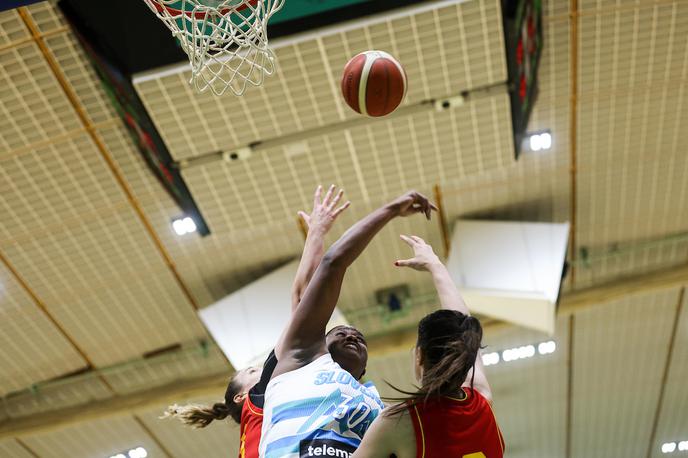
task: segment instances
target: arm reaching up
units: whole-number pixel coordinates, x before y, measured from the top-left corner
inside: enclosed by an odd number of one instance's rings
[[[278,356],[280,363],[273,376],[301,367],[327,352],[325,344],[325,327],[330,318],[338,300],[344,275],[347,269],[361,253],[379,230],[394,217],[422,213],[429,219],[431,211],[436,208],[426,197],[415,191],[411,191],[368,215],[353,226],[327,251],[315,272],[309,284],[286,332],[282,347]]]
[[[401,239],[414,250],[414,257],[409,259],[396,261],[395,265],[401,267],[409,267],[417,270],[430,272],[443,309],[455,310],[470,316],[469,310],[444,264],[439,259],[430,245],[421,238],[416,236],[408,236],[400,235]],[[491,390],[485,374],[480,350],[475,363],[475,374],[469,373],[466,380],[474,379],[474,386],[481,394],[491,402],[492,398]],[[471,385],[469,381],[465,386]]]
[[[294,281],[292,289],[292,313],[295,311],[308,284],[324,254],[324,239],[339,215],[350,206],[349,201],[336,208],[343,194],[342,188],[337,193],[335,186],[331,185],[324,198],[321,201],[322,187],[318,186],[315,192],[313,208],[309,215],[299,210],[298,214],[308,226],[308,231],[302,255]]]

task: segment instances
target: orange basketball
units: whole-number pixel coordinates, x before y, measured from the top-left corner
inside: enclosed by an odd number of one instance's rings
[[[383,51],[372,50],[363,52],[353,57],[345,66],[341,84],[342,94],[347,104],[355,111],[361,114],[374,117],[383,116],[391,113],[400,105],[406,93],[407,85],[407,78],[404,70],[400,63],[389,54]]]

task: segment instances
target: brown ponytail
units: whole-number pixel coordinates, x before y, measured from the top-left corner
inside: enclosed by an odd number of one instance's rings
[[[394,389],[408,396],[404,397],[389,398],[385,400],[398,403],[388,410],[388,415],[393,415],[403,412],[409,404],[414,405],[429,399],[453,394],[465,381],[468,374],[474,366],[482,340],[482,328],[478,319],[452,310],[439,310],[424,317],[419,324],[417,346],[422,353],[424,370],[421,387],[414,391],[407,391],[401,390],[391,385]]]
[[[207,426],[214,420],[223,420],[229,416],[239,425],[241,421],[241,414],[243,403],[239,404],[233,401],[236,394],[240,394],[241,386],[232,378],[229,383],[225,395],[225,401],[208,406],[195,404],[191,404],[183,406],[173,405],[169,406],[160,418],[168,418],[173,417],[177,418],[186,425],[195,428],[203,428]]]

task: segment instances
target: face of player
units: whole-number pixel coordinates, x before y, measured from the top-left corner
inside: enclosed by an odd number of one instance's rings
[[[327,348],[333,359],[337,363],[357,379],[360,379],[365,372],[368,358],[367,344],[363,336],[357,329],[347,326],[341,326],[336,328],[327,335],[326,342]]]
[[[240,391],[242,394],[248,392],[253,386],[259,382],[261,373],[261,368],[257,366],[252,366],[237,372],[234,378],[235,381],[242,387]]]

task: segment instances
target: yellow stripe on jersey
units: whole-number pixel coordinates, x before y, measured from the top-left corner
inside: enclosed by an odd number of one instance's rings
[[[420,438],[422,445],[422,453],[421,458],[425,458],[425,443],[423,427],[421,418],[420,416],[416,405],[414,405],[414,410],[417,417],[418,421],[419,428],[421,432],[421,438]]]

